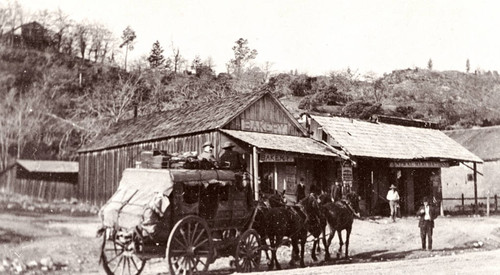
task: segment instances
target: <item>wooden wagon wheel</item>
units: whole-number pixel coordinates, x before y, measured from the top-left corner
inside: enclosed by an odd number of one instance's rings
[[[146,261],[138,257],[135,252],[135,247],[132,236],[125,236],[119,232],[111,235],[105,234],[110,231],[108,229],[103,235],[103,240],[100,259],[102,262],[106,274],[111,275],[117,274],[136,275],[140,274],[143,271]]]
[[[166,254],[166,258],[168,259],[170,274],[188,274],[203,273],[207,271],[214,255],[213,243],[207,222],[198,216],[187,216],[176,223],[169,236]]]
[[[260,244],[260,238],[258,233],[253,229],[249,229],[240,236],[236,250],[235,257],[235,263],[237,272],[251,272],[259,270],[261,256],[261,252],[262,248]]]

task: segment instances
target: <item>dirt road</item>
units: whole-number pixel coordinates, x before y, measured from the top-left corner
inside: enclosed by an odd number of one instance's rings
[[[426,269],[428,264],[445,274],[454,274],[453,270],[468,272],[462,265],[468,263],[484,270],[495,270],[500,275],[500,268],[492,263],[497,262],[500,251],[500,217],[439,217],[436,221],[436,227],[434,233],[434,252],[419,251],[420,244],[417,218],[411,217],[400,219],[394,224],[386,218],[355,220],[350,245],[350,260],[342,260],[325,263],[321,261],[315,262],[311,260],[309,243],[306,252],[306,264],[309,268],[283,271],[287,274],[311,274],[308,270],[318,270],[310,272],[329,272],[358,273],[381,274],[387,273],[387,268],[411,274],[423,273],[427,271],[434,273],[432,268]],[[31,262],[39,268],[41,259],[50,258],[54,263],[53,270],[57,269],[57,274],[103,274],[102,268],[98,266],[98,260],[100,240],[94,237],[99,224],[97,217],[72,217],[60,215],[16,213],[0,213],[0,260],[18,261],[27,265]],[[160,258],[147,262],[144,274],[166,274],[166,262]],[[212,274],[229,274],[235,271],[229,267],[229,258],[223,258],[216,261],[210,268]],[[287,263],[289,259],[290,249],[282,246],[278,251],[279,259],[285,269],[289,268]],[[338,246],[336,237],[329,251],[334,252]],[[479,266],[468,259],[485,260]],[[29,273],[28,267],[24,272]],[[321,260],[324,254],[320,254]]]
[[[403,274],[407,275],[418,274],[500,274],[500,250],[494,250],[490,251],[475,252],[439,257],[432,257],[400,261],[396,261],[372,263],[333,265],[300,269],[288,270],[269,272],[251,273],[253,274],[280,275],[278,274],[295,275],[301,275],[312,274],[316,275],[329,274],[341,274],[345,275],[352,274]]]

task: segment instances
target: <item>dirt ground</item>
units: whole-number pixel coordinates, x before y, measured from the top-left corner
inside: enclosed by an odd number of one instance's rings
[[[75,217],[60,215],[23,212],[5,212],[0,212],[0,257],[3,265],[15,262],[24,264],[25,268],[19,273],[30,274],[103,274],[102,268],[97,264],[101,239],[96,239],[95,234],[100,223],[96,216],[84,217]],[[322,261],[313,262],[310,257],[310,247],[306,252],[306,266],[345,263],[359,263],[414,259],[437,256],[456,255],[480,251],[500,249],[500,215],[490,217],[439,217],[435,223],[433,251],[421,251],[417,218],[413,217],[402,218],[393,223],[387,218],[375,218],[360,220],[355,220],[350,242],[350,258],[337,260],[326,263]],[[163,259],[155,259],[147,263],[144,274],[166,274],[166,265]],[[214,274],[226,274],[235,272],[229,266],[229,258],[224,258],[216,261],[210,268]],[[288,267],[290,249],[282,246],[277,253],[284,269]],[[46,263],[48,259],[53,263],[47,273],[40,262]],[[329,251],[334,252],[339,245],[336,236]],[[321,252],[320,259],[324,256]],[[4,266],[3,272],[7,272]]]

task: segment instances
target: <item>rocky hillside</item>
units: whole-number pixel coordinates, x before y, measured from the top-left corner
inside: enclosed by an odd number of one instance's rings
[[[356,76],[349,71],[332,73],[326,76],[311,76],[289,72],[268,77],[258,68],[254,67],[236,76],[225,73],[215,74],[209,66],[194,67],[191,71],[178,72],[141,67],[125,72],[115,65],[91,61],[63,54],[24,49],[15,49],[0,45],[0,172],[12,157],[36,159],[76,159],[76,149],[94,138],[100,131],[121,120],[133,117],[207,101],[237,93],[245,93],[265,89],[277,96],[290,111],[296,115],[305,112],[325,113],[366,119],[375,114],[381,114],[427,120],[439,123],[443,129],[500,124],[500,77],[497,72],[485,72],[465,73],[454,71],[435,71],[420,69],[397,70],[380,77]]]

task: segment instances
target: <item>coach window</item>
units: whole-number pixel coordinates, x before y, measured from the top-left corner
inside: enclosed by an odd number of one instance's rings
[[[190,204],[198,202],[199,200],[200,185],[198,184],[186,184],[185,182],[184,186],[183,199],[185,203]]]

